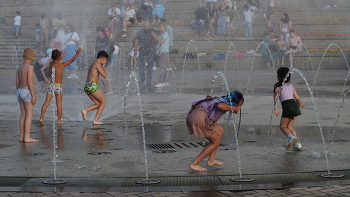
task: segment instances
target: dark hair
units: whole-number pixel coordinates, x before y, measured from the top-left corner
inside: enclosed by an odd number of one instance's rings
[[[52,52],[52,54],[51,58],[54,60],[56,60],[60,58],[61,54],[61,53],[58,49],[54,49]]]
[[[267,19],[270,20],[270,16],[275,14],[271,13],[269,13]]]
[[[244,6],[244,9],[248,9],[249,7],[246,3]]]
[[[108,53],[105,51],[100,51],[97,55],[97,59],[102,58],[104,57],[108,59],[109,57]]]
[[[295,31],[296,30],[292,29],[288,32],[291,33],[295,33]]]
[[[70,24],[66,25],[65,24],[65,28],[67,26],[70,28],[71,32],[74,32],[74,27]]]
[[[104,33],[104,28],[102,26],[98,26],[96,29],[96,31],[99,31]]]
[[[62,19],[62,12],[59,10],[58,9],[55,13],[54,18]]]
[[[237,90],[233,91],[235,92],[231,92],[226,95],[221,96],[221,98],[225,100],[226,101],[225,103],[229,105],[234,106],[236,104],[237,104],[242,101],[243,102],[244,102],[244,98],[242,93]]]
[[[277,70],[277,74],[278,82],[274,85],[274,89],[273,92],[276,93],[275,91],[277,87],[281,87],[283,83],[288,83],[290,81],[291,75],[290,73],[286,80],[285,79],[287,75],[289,72],[289,68],[285,67],[281,67]]]
[[[36,27],[40,27],[40,23],[38,23],[37,22]]]
[[[285,23],[289,23],[290,20],[288,14],[287,13],[283,13],[283,15],[286,17],[283,19],[280,20]]]
[[[41,18],[46,18],[47,16],[47,14],[46,13],[42,13],[41,16]]]
[[[20,15],[20,11],[16,11],[16,14]]]

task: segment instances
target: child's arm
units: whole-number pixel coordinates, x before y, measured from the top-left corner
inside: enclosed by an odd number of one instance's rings
[[[276,116],[278,116],[280,112],[278,108],[278,104],[277,101],[278,97],[278,93],[280,89],[280,87],[278,87],[275,89],[274,98],[274,112]]]
[[[105,65],[101,65],[103,66],[99,65],[97,66],[96,67],[96,68],[101,76],[104,78],[108,77],[107,76],[107,73],[105,69]]]
[[[301,108],[304,108],[305,107],[305,103],[302,103],[299,96],[298,95],[295,89],[293,87],[293,95],[298,104]]]
[[[33,67],[31,67],[28,69],[27,76],[27,81],[28,87],[32,96],[32,101],[31,101],[34,106],[36,102],[36,97],[34,87],[34,74]]]
[[[19,87],[19,73],[17,69],[16,76],[16,89],[20,88]]]
[[[79,47],[77,51],[76,50],[76,55],[71,59],[67,61],[60,64],[58,65],[61,67],[65,67],[72,63],[80,54],[82,51],[81,47],[80,49]]]
[[[47,64],[43,66],[40,70],[42,75],[44,78],[45,82],[49,82],[49,79],[46,78],[45,71],[44,70],[49,67],[50,63],[49,61]]]
[[[234,111],[235,113],[238,112],[237,108],[239,107],[227,105],[226,103],[219,103],[218,105],[217,103],[217,107],[219,110],[226,111]]]

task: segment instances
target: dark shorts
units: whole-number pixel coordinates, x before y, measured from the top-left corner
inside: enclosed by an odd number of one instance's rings
[[[135,23],[135,19],[133,18],[129,18],[129,20],[128,21],[133,24]]]
[[[296,50],[297,48],[297,46],[290,46],[291,49]]]
[[[283,118],[287,118],[294,119],[295,116],[297,116],[301,115],[300,108],[298,104],[295,99],[289,99],[291,100],[286,100],[281,103],[282,107],[282,116]]]

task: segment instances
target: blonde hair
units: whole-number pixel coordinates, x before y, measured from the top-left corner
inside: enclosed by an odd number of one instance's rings
[[[23,56],[24,60],[29,60],[33,57],[35,56],[35,52],[34,49],[30,48],[26,48],[24,51]]]

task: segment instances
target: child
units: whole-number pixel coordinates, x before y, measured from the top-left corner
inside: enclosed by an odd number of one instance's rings
[[[18,38],[18,36],[20,29],[21,20],[20,11],[16,11],[16,17],[14,19],[15,22],[14,23],[11,29],[12,29],[13,33],[15,36],[15,38]]]
[[[131,59],[130,60],[130,69],[133,70],[134,70],[137,64],[137,60],[139,52],[139,48],[135,48],[135,37],[132,41],[131,48],[131,50],[128,55],[129,55]]]
[[[238,13],[232,9],[230,10],[228,10],[227,14],[226,12],[226,17],[229,17],[228,26],[228,35],[232,34],[231,33],[231,29],[235,32],[236,36],[238,33],[234,27],[235,23],[240,20]]]
[[[51,58],[47,57],[40,59],[34,66],[34,72],[37,78],[37,79],[41,84],[38,91],[40,95],[44,95],[43,90],[45,88],[49,81],[50,80],[47,80],[51,78],[50,73],[48,67],[49,67],[49,63],[51,60]]]
[[[35,31],[36,33],[35,32],[36,40],[36,48],[39,48],[40,43],[41,39],[41,28],[39,22],[38,24],[37,22]]]
[[[304,108],[305,104],[300,102],[300,98],[296,91],[290,83],[290,78],[291,78],[288,67],[280,67],[277,71],[277,78],[278,82],[274,86],[274,103],[275,105],[274,112],[277,117],[280,113],[278,108],[277,99],[279,97],[282,107],[282,115],[280,123],[280,128],[283,133],[289,138],[286,145],[286,150],[290,150],[293,146],[297,150],[302,150],[302,146],[298,140],[296,132],[293,126],[298,115],[301,115],[299,106],[300,107]],[[290,75],[285,79],[288,73]],[[284,84],[282,88],[283,82]]]
[[[282,54],[281,57],[277,59],[277,65],[279,65],[283,66],[284,64],[284,55],[286,48],[286,44],[284,40],[284,35],[282,34],[280,34],[279,38],[276,44],[279,51],[279,54]]]
[[[36,97],[34,89],[34,77],[33,66],[29,64],[34,61],[35,51],[31,48],[25,48],[23,55],[24,61],[19,67],[16,74],[16,83],[17,95],[18,101],[20,105],[21,115],[19,122],[20,133],[20,137],[19,142],[27,142],[34,143],[39,141],[31,138],[30,137],[30,132],[34,106],[36,102]]]
[[[290,36],[288,40],[287,46],[289,47],[289,50],[284,54],[287,55],[289,54],[290,66],[292,69],[293,65],[293,55],[294,53],[298,53],[302,52],[302,50],[300,46],[298,46],[302,43],[300,37],[296,35],[295,31],[293,29],[289,31]]]
[[[64,67],[70,64],[78,57],[82,50],[80,47],[76,52],[76,55],[71,59],[65,62],[61,63],[60,62],[62,58],[61,56],[61,52],[60,51],[56,49],[52,51],[52,59],[53,61],[49,63],[50,77],[52,74],[52,69],[55,68],[55,78],[51,79],[50,82],[49,86],[50,90],[46,93],[46,99],[43,105],[41,110],[41,114],[39,122],[40,124],[44,124],[44,116],[47,109],[52,99],[54,93],[56,98],[57,112],[57,123],[60,124],[64,124],[61,119],[62,117],[62,98],[63,100],[62,83],[63,71]],[[44,75],[45,81],[49,80]]]
[[[49,49],[48,47],[46,54],[47,52],[47,57],[51,58],[52,54],[52,52],[55,48],[54,47],[54,42],[51,41],[49,44]]]
[[[267,5],[266,10],[264,15],[266,16],[266,14],[272,13],[275,6],[276,0],[269,0]]]
[[[251,11],[250,12],[249,7],[246,3],[246,5],[244,5],[244,10],[243,14],[245,18],[246,33],[246,37],[251,37],[252,35],[252,19],[253,15]]]
[[[217,149],[221,142],[221,139],[224,133],[224,128],[216,122],[220,117],[228,111],[230,111],[237,114],[239,110],[240,111],[244,101],[243,95],[239,91],[235,91],[228,94],[221,97],[222,98],[208,96],[204,99],[197,100],[192,103],[192,107],[187,116],[186,121],[187,126],[190,134],[194,134],[195,137],[204,137],[209,140],[209,145],[204,148],[194,161],[190,164],[189,169],[197,171],[207,171],[207,169],[200,166],[199,163],[204,159],[209,156],[206,166],[221,165],[225,163],[219,161],[215,158]]]
[[[84,89],[85,92],[89,97],[95,104],[92,105],[85,109],[81,110],[82,115],[84,121],[88,121],[86,116],[88,112],[97,109],[97,110],[93,123],[95,125],[103,124],[104,123],[99,121],[99,118],[103,111],[106,103],[106,101],[101,90],[98,87],[98,82],[100,75],[104,78],[108,77],[107,76],[107,73],[105,67],[108,57],[108,53],[105,51],[100,51],[97,56],[97,60],[95,60],[95,62],[90,65],[86,82]]]
[[[115,43],[114,48],[114,50],[112,56],[111,64],[110,67],[113,68],[115,69],[113,70],[118,70],[118,58],[119,48]]]

